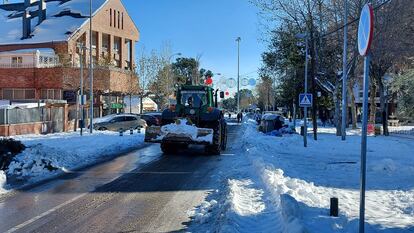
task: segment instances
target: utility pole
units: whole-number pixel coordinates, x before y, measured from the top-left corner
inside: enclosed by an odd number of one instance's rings
[[[92,0],[90,0],[90,15],[89,41],[89,52],[90,62],[89,66],[90,86],[90,126],[89,124],[90,129],[90,133],[94,132],[93,131],[93,121],[94,111],[93,106],[94,102],[93,93],[93,66],[92,47],[92,37],[93,39],[92,32]]]
[[[309,46],[309,33],[307,32],[305,33],[301,33],[296,35],[296,38],[305,40],[305,61],[304,88],[304,94],[307,94],[308,92],[308,74]],[[304,118],[303,133],[304,147],[307,147],[307,106],[303,106],[304,110]]]
[[[238,48],[238,63],[237,80],[237,113],[241,112],[240,111],[240,80],[240,45],[241,37],[237,37],[236,42],[237,40]]]
[[[79,43],[78,45],[80,56],[80,94],[78,98],[80,99],[80,108],[81,118],[80,133],[81,137],[83,135],[84,121],[84,94],[83,85],[84,87],[83,80],[83,57],[84,45],[83,43]]]
[[[342,91],[342,119],[341,130],[342,140],[346,140],[347,110],[347,80],[347,25],[348,9],[348,5],[347,0],[345,0],[344,3],[345,12],[344,15],[344,35],[343,56],[343,70]]]

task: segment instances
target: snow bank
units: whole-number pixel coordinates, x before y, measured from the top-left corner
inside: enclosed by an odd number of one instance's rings
[[[282,212],[285,228],[293,230],[296,225],[299,233],[303,229],[309,232],[325,233],[342,232],[355,232],[358,226],[359,204],[359,176],[360,136],[348,136],[346,141],[342,141],[333,134],[328,133],[331,129],[319,135],[318,141],[314,141],[309,138],[308,148],[304,148],[302,138],[298,135],[287,135],[283,137],[267,137],[258,131],[252,125],[247,127],[244,136],[244,140],[246,152],[256,171]],[[414,216],[413,212],[414,194],[414,159],[413,155],[414,141],[407,139],[391,137],[368,137],[367,174],[366,213],[367,232],[401,232],[414,229]],[[329,201],[331,197],[339,197],[339,218],[329,217]]]
[[[196,223],[203,224],[209,221],[212,216],[212,213],[215,208],[218,207],[218,203],[217,201],[213,199],[213,200],[201,202],[203,203],[198,207],[193,210],[189,211],[188,212],[187,214],[191,217],[193,218]]]
[[[299,205],[297,201],[291,196],[287,194],[284,194],[280,196],[280,203],[283,219],[284,217],[285,228],[285,232],[294,233],[305,233],[307,232],[303,226],[301,219],[302,217]]]
[[[43,135],[33,135],[15,136],[14,139],[22,141],[25,145],[28,148],[15,157],[9,167],[7,172],[8,176],[29,181],[37,181],[57,174],[63,172],[80,167],[92,164],[131,149],[137,148],[143,144],[143,134],[134,133],[133,135],[125,134],[121,137],[117,132],[104,131],[106,132],[96,131],[92,134],[84,132],[84,136],[80,136],[78,132]]]
[[[6,184],[6,174],[4,173],[5,172],[0,170],[0,194],[4,193],[7,191],[4,188],[4,187]]]

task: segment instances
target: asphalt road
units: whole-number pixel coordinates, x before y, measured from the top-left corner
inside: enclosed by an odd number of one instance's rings
[[[0,232],[151,232],[173,232],[185,230],[190,221],[186,211],[201,204],[210,191],[217,188],[217,174],[219,169],[223,169],[222,163],[224,156],[233,156],[231,146],[220,156],[207,156],[201,147],[192,147],[175,155],[163,155],[159,148],[156,144],[134,152],[119,157],[111,161],[88,168],[84,170],[68,174],[36,187],[25,190],[21,190],[14,195],[0,201]],[[238,137],[239,126],[229,126],[229,146]]]

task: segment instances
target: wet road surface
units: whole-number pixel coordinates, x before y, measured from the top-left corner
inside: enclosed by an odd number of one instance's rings
[[[167,232],[184,230],[190,221],[187,211],[201,203],[210,191],[217,187],[217,180],[211,178],[216,176],[222,160],[225,155],[233,152],[231,148],[224,152],[222,156],[209,156],[205,154],[202,147],[192,147],[175,155],[163,155],[157,143],[147,147],[85,170],[65,175],[57,179],[27,190],[22,190],[13,195],[0,201],[0,232]],[[240,127],[232,125],[229,129],[229,145],[236,139]]]

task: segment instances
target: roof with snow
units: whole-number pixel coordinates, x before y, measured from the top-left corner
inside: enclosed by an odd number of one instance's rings
[[[89,21],[89,0],[45,0],[46,4],[46,18],[41,24],[37,24],[38,20],[37,19],[38,1],[34,1],[31,6],[26,8],[23,3],[5,4],[0,6],[0,21],[2,24],[0,28],[0,45],[11,44],[24,44],[41,43],[55,41],[67,41],[73,34],[76,31]],[[26,39],[22,39],[22,17],[25,10],[29,11],[31,16],[33,16],[31,24],[31,38]],[[109,0],[92,0],[92,10],[94,15],[98,12],[100,8],[104,6]]]

